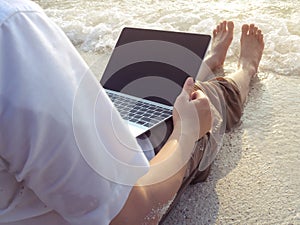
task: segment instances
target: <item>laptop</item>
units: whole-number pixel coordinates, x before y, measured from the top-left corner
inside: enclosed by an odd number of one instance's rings
[[[190,76],[196,78],[211,39],[211,35],[168,31],[125,27],[122,31],[102,76],[100,83],[104,88],[122,117],[127,123],[133,135],[137,137],[142,134],[172,117],[172,111],[174,102],[179,94],[186,79]]]

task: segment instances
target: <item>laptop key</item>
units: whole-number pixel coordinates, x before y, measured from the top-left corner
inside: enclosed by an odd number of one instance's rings
[[[167,117],[172,114],[172,110],[165,109],[159,106],[146,102],[142,102],[113,93],[108,93],[114,104],[120,113],[123,119],[128,120],[134,123],[137,123],[144,126],[150,127],[160,121],[164,117],[162,116]]]

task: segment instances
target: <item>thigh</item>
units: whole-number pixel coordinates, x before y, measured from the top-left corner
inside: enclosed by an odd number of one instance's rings
[[[228,78],[221,77],[217,77],[213,79],[206,82],[196,82],[195,87],[203,91],[207,95],[215,109],[221,117],[223,121],[226,131],[230,131],[237,125],[240,123],[240,119],[242,115],[243,107],[239,90],[236,84],[232,79]]]

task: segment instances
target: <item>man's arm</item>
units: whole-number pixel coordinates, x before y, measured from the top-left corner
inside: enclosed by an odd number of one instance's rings
[[[141,178],[138,181],[131,191],[124,207],[111,223],[111,225],[123,225],[128,224],[132,225],[149,224],[157,224],[164,213],[174,198],[181,185],[186,172],[186,167],[193,150],[195,141],[204,135],[211,127],[211,114],[208,100],[202,92],[192,92],[193,82],[187,80],[182,92],[177,99],[175,105],[174,118],[174,129],[169,139],[157,155],[151,160],[149,172]]]
[[[36,218],[56,221],[50,213],[59,214],[66,224],[108,224],[115,215],[119,212],[126,200],[133,184],[148,171],[149,164],[140,148],[122,121],[116,110],[102,88],[65,34],[31,1],[3,1],[12,8],[11,12],[0,25],[0,125],[0,156],[6,161],[9,166],[5,172],[15,179],[20,188],[10,200],[17,199],[21,204],[7,206],[6,215],[15,214],[8,219],[24,224],[24,220],[32,218],[36,219],[36,224],[43,224]],[[105,156],[118,157],[119,167],[106,160]],[[6,4],[2,9],[2,1],[0,1],[0,13],[7,10]],[[22,186],[31,190],[32,196],[21,189]],[[91,103],[91,93],[96,95],[96,101]],[[107,179],[106,172],[113,176],[116,180]],[[114,115],[114,128],[110,122],[112,115]],[[1,216],[0,221],[6,221],[7,217]],[[103,171],[94,168],[100,166]],[[122,164],[126,169],[120,169]],[[126,170],[131,165],[131,171]],[[139,168],[133,169],[136,164]],[[21,201],[28,199],[32,201]]]

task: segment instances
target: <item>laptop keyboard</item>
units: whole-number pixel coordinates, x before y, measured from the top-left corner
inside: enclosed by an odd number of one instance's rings
[[[108,92],[107,93],[110,98],[120,113],[122,118],[131,122],[139,124],[146,127],[150,127],[172,115],[172,110],[170,109],[164,108],[154,104],[151,104],[151,102],[141,101],[115,93],[106,91]]]

